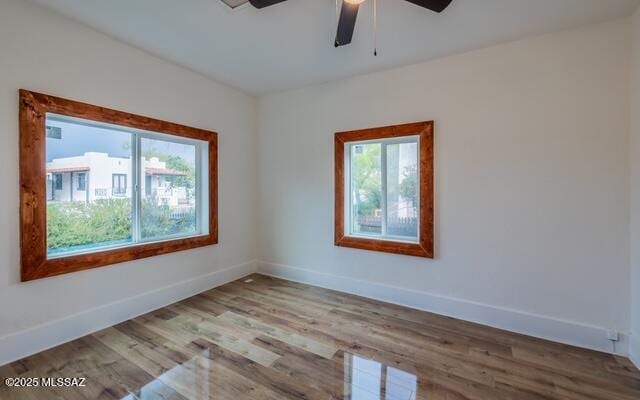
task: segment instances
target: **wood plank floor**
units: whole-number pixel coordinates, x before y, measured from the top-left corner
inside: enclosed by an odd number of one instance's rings
[[[0,377],[32,377],[86,378],[86,386],[77,388],[56,387],[10,388],[0,382],[0,399],[267,399],[432,400],[505,399],[640,400],[640,373],[627,359],[536,339],[453,319],[323,289],[253,274],[251,282],[239,280],[156,311],[0,368]]]

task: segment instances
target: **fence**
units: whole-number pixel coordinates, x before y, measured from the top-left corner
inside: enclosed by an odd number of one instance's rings
[[[397,218],[389,217],[387,220],[387,234],[392,235],[413,237],[417,235],[418,221],[416,217]],[[358,216],[356,222],[358,223],[360,232],[367,233],[380,233],[382,226],[382,218],[374,216]]]
[[[175,209],[170,211],[170,218],[174,220],[186,219],[187,218],[194,217],[195,215],[195,208],[184,208],[180,209]]]
[[[131,187],[112,187],[110,188],[94,188],[94,195],[96,198],[117,197],[128,197],[129,193],[130,193]]]

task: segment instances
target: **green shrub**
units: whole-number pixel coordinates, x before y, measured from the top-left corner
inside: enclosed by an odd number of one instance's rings
[[[132,236],[132,199],[106,199],[88,203],[79,202],[63,203],[52,203],[47,206],[48,249],[61,251],[68,248],[88,245],[123,242],[131,240]],[[142,202],[141,218],[142,238],[151,238],[195,231],[195,211],[190,212],[178,218],[172,218],[171,207],[164,205],[157,205],[148,199]]]
[[[131,199],[107,199],[97,201],[93,203],[84,203],[80,202],[49,204],[47,210],[48,244],[49,249],[58,249],[75,246],[79,246],[97,243],[124,241],[131,239]]]
[[[142,238],[151,238],[195,231],[195,212],[193,211],[179,218],[173,218],[171,208],[167,205],[158,205],[149,199],[142,202],[141,217],[141,232]]]

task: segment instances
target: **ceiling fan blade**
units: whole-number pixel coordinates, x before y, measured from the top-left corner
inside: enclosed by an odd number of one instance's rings
[[[249,0],[249,1],[254,7],[259,9],[277,4],[278,3],[285,1],[286,0]]]
[[[359,4],[352,4],[343,0],[341,9],[335,41],[335,47],[346,45],[351,43],[359,8]]]
[[[428,9],[433,11],[439,13],[445,10],[450,4],[453,0],[405,0],[409,2]]]

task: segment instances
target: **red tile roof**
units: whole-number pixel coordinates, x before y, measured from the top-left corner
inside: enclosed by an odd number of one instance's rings
[[[145,170],[146,174],[153,175],[177,176],[186,176],[186,173],[174,170],[163,168],[157,168],[147,167]]]

